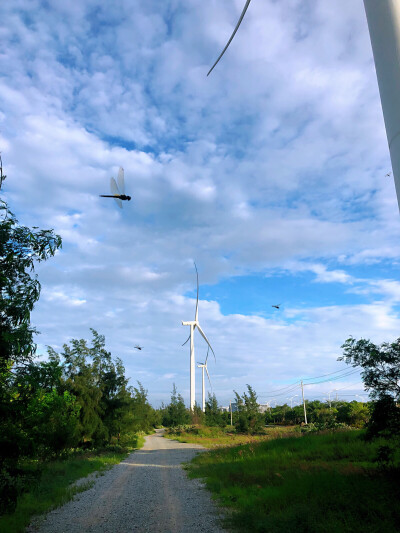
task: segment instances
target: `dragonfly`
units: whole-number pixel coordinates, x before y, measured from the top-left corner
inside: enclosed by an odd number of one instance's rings
[[[142,348],[144,347],[142,347],[138,345],[137,345],[133,348],[140,350],[144,349]]]
[[[280,306],[283,304],[279,304],[275,305],[272,305],[273,308],[280,309]]]
[[[110,185],[111,195],[98,195],[101,197],[114,198],[120,208],[122,208],[122,201],[130,201],[132,196],[125,195],[124,172],[124,168],[120,167],[118,172],[117,181],[111,176]]]

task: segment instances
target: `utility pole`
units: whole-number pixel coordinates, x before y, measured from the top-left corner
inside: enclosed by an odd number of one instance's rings
[[[388,142],[399,208],[400,208],[400,60],[400,2],[396,0],[364,0],[364,4],[369,30],[376,71],[380,95]]]
[[[307,421],[306,408],[304,396],[304,392],[303,381],[301,381],[302,396],[303,400],[304,414],[305,423],[307,426]]]

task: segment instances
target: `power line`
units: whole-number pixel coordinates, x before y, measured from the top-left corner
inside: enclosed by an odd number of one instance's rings
[[[323,375],[308,378],[304,378],[303,381],[308,381],[325,377],[340,373],[344,373],[339,376],[333,378],[329,380],[322,381],[314,384],[322,383],[328,381],[333,381],[354,373],[359,372],[359,370],[353,370],[355,369],[349,370],[347,366],[347,368]],[[300,386],[300,379],[294,383],[288,385],[284,387],[269,391],[264,392],[263,396],[269,396],[281,391],[282,391]],[[308,383],[304,385],[310,385],[315,383]]]
[[[305,385],[312,385],[319,384],[342,379],[344,377],[345,377],[359,373],[359,370],[352,370],[354,371],[349,371],[346,373],[339,376],[333,377],[335,378],[320,381],[312,383],[308,383]]]
[[[329,376],[335,374],[347,371],[349,371],[349,369],[347,366],[346,368],[330,373],[324,375],[318,376],[311,378],[304,378],[303,381],[311,380],[314,379],[318,379],[320,378]]]

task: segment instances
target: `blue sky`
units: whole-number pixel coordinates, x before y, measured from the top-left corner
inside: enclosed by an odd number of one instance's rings
[[[189,352],[180,346],[188,334],[180,323],[195,315],[195,260],[200,276],[200,321],[218,356],[209,368],[215,394],[224,406],[250,382],[264,402],[271,398],[270,391],[303,378],[322,375],[345,368],[337,359],[347,336],[367,337],[377,343],[394,340],[399,334],[400,284],[399,280],[400,222],[390,162],[363,1],[254,0],[227,54],[209,77],[205,76],[230,35],[244,4],[243,0],[164,0],[102,2],[90,0],[67,4],[60,1],[18,0],[0,5],[0,147],[7,176],[2,192],[23,224],[53,229],[63,237],[63,249],[51,260],[37,268],[43,292],[31,318],[38,331],[38,355],[45,356],[47,344],[58,350],[72,338],[89,338],[91,326],[105,335],[109,351],[123,360],[132,383],[141,380],[155,406],[168,401],[173,383],[189,402]],[[337,387],[348,399],[362,393],[362,384],[352,376],[306,387],[308,398],[320,397]],[[133,199],[121,212],[115,203],[99,198],[122,165],[125,170],[126,186]],[[199,359],[206,350],[200,338],[195,339]],[[195,389],[200,402],[200,371]],[[133,348],[137,343],[145,347],[141,353]],[[280,311],[270,306],[282,302]]]

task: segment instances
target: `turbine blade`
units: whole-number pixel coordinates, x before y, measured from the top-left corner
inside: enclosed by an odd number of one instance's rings
[[[197,297],[196,304],[195,319],[196,323],[198,320],[198,309],[199,291],[199,283],[198,272],[197,267],[195,262],[194,261],[195,270],[196,268],[197,286]]]
[[[212,389],[212,386],[210,377],[208,371],[207,366],[205,366],[205,369],[207,374],[211,389]]]
[[[204,365],[205,364],[206,365],[207,364],[208,354],[209,356],[209,351],[210,347],[208,345],[207,355],[205,361]]]
[[[215,361],[216,363],[216,357],[212,347],[206,336],[203,331],[199,324],[197,324],[198,329],[200,333],[204,339],[206,341],[214,356]]]
[[[190,339],[190,333],[187,339],[182,345],[183,347]]]
[[[225,47],[211,68],[207,74],[208,77],[217,64],[222,57],[229,46],[235,35],[243,19],[251,0],[247,0],[239,19],[237,24],[230,38]]]

